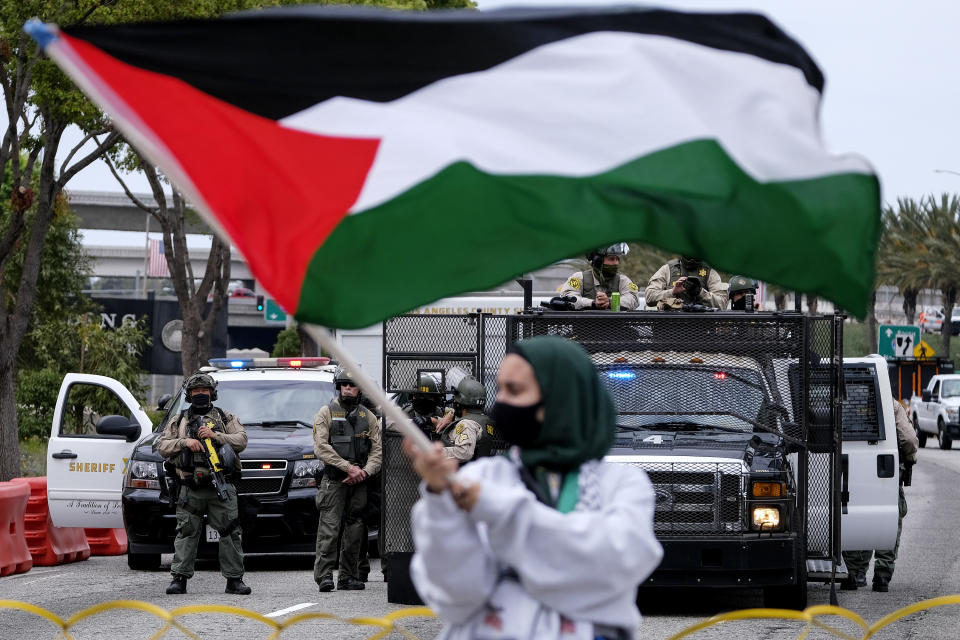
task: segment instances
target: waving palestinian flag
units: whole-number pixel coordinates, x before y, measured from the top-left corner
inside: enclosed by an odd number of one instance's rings
[[[867,163],[856,156],[830,156],[820,140],[818,114],[824,77],[806,52],[765,18],[746,14],[705,15],[633,8],[420,13],[312,7],[250,12],[216,20],[60,29],[32,23],[27,28],[47,52],[112,119],[131,142],[163,170],[215,227],[229,235],[268,292],[300,319],[337,327],[361,327],[447,295],[495,286],[518,274],[612,241],[637,240],[706,259],[716,267],[824,296],[861,315],[871,286],[879,220],[879,187]],[[630,274],[641,283],[651,274]]]

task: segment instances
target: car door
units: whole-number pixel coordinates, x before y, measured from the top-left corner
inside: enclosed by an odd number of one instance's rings
[[[923,410],[921,419],[921,428],[928,432],[936,433],[936,424],[939,411],[939,398],[941,381],[937,378],[932,389],[931,398],[929,402],[923,402]]]
[[[103,376],[71,373],[66,375],[61,385],[55,410],[47,452],[47,489],[49,509],[54,525],[96,528],[122,528],[121,496],[126,469],[137,441],[151,432],[152,426],[150,419],[130,392],[116,380]]]
[[[869,358],[844,360],[845,394],[843,405],[841,467],[847,467],[841,478],[841,550],[892,549],[895,543],[898,523],[899,469],[895,421],[885,362]]]

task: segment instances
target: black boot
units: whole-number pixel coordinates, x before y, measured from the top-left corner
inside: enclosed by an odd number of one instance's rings
[[[888,592],[889,588],[889,578],[883,577],[876,577],[875,575],[873,582],[872,590],[876,592]]]
[[[174,574],[171,582],[166,590],[166,594],[173,595],[185,594],[187,590],[186,586],[187,580],[185,576]]]
[[[225,593],[229,594],[244,595],[249,595],[252,591],[250,587],[245,584],[241,578],[228,578],[226,584]]]
[[[858,584],[855,576],[851,571],[847,577],[840,581],[840,590],[858,590]]]
[[[352,577],[348,577],[338,583],[338,590],[364,590],[365,586],[364,582]]]
[[[321,578],[318,582],[319,592],[328,592],[334,590],[334,582],[332,574],[329,573],[321,577]]]

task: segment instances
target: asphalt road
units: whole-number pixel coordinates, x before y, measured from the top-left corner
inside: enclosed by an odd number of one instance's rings
[[[167,609],[194,604],[236,605],[283,620],[303,612],[326,612],[342,617],[376,617],[403,608],[386,602],[386,587],[376,563],[365,591],[318,593],[312,578],[312,556],[282,557],[248,556],[246,581],[255,591],[250,597],[224,595],[224,583],[213,562],[199,563],[197,576],[188,583],[189,594],[179,597],[165,596],[164,590],[169,581],[168,566],[157,572],[129,571],[124,557],[95,557],[77,564],[36,568],[25,574],[0,579],[0,598],[24,601],[52,611],[63,618],[98,603],[118,599],[143,600]],[[870,623],[901,607],[935,596],[960,594],[960,561],[955,524],[960,522],[960,450],[940,451],[928,442],[914,471],[913,486],[906,489],[910,513],[905,520],[900,559],[888,594],[874,593],[868,588],[852,592],[838,591],[841,606],[851,609]],[[720,612],[763,606],[760,591],[725,591],[680,590],[661,593],[645,591],[641,605],[645,620],[636,637],[646,640],[663,639]],[[131,611],[107,611],[81,621],[72,629],[75,639],[148,638],[163,624],[149,614]],[[878,633],[875,638],[953,639],[959,637],[960,604],[914,614]],[[201,638],[267,638],[272,630],[258,622],[224,614],[193,614],[182,621]],[[728,622],[691,636],[700,639],[768,640],[799,637],[803,625],[788,621]],[[0,610],[0,639],[55,638],[57,626],[28,613]],[[376,628],[353,626],[330,620],[304,622],[283,632],[282,638],[366,638],[376,633]],[[440,629],[439,621],[414,617],[402,624],[418,639],[433,638]],[[824,584],[809,585],[809,605],[829,604],[829,590]],[[837,627],[859,638],[852,623],[835,621]],[[837,637],[816,629],[807,637],[814,639]],[[165,638],[190,637],[174,629]]]

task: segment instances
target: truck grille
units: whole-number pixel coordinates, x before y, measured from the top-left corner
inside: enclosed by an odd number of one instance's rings
[[[645,470],[653,485],[656,498],[654,525],[655,533],[662,536],[715,535],[733,535],[743,532],[742,506],[743,502],[742,467],[740,463],[631,463]]]
[[[257,478],[242,478],[239,482],[237,489],[239,495],[264,494],[280,494],[283,482],[283,477],[271,477],[265,478],[259,477]]]

